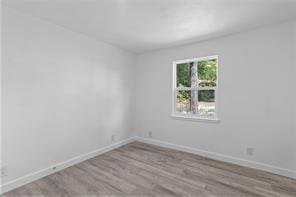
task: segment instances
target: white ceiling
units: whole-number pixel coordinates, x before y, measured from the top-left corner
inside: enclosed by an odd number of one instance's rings
[[[151,50],[185,44],[190,42],[194,42],[255,28],[259,26],[281,22],[293,19],[296,19],[296,0],[3,0],[4,4],[13,8],[47,20],[64,27],[85,34],[89,36],[137,53],[140,53]]]

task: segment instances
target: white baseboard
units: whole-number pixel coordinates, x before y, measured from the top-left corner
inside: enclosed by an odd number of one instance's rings
[[[247,160],[230,156],[216,153],[202,150],[194,148],[178,145],[170,143],[163,141],[147,138],[137,137],[136,140],[142,142],[155,145],[182,151],[202,156],[214,159],[239,165],[264,171],[265,171],[279,175],[285,176],[291,178],[296,179],[296,171],[291,170],[282,168],[279,167],[266,164]]]
[[[49,167],[32,173],[19,178],[4,184],[0,186],[0,194],[2,194],[9,191],[29,183],[69,167],[86,160],[97,156],[104,153],[120,147],[134,141],[138,141],[163,147],[170,148],[202,156],[226,162],[232,163],[243,166],[261,170],[284,176],[296,179],[296,171],[294,171],[262,163],[250,161],[225,155],[207,151],[201,150],[195,148],[178,145],[162,141],[149,138],[136,137],[132,137],[121,141],[102,148],[96,150],[73,158],[68,160]]]
[[[135,137],[131,137],[131,138],[126,139],[110,145],[101,148],[88,153],[77,156],[68,160],[49,167],[29,174],[19,178],[6,183],[1,186],[0,184],[0,194],[2,194],[19,187],[39,179],[71,166],[86,160],[97,156],[104,153],[112,150],[119,147],[127,144],[131,142],[135,141]]]

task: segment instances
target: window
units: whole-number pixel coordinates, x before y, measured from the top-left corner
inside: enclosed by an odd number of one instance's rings
[[[211,56],[209,57],[197,58],[186,60],[177,61],[173,63],[173,117],[188,118],[196,119],[213,120],[218,120],[217,116],[218,110],[217,111],[218,73],[218,56]]]

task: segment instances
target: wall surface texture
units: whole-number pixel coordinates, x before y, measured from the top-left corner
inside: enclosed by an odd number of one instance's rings
[[[240,159],[256,162],[289,170],[295,170],[293,159],[295,140],[295,129],[293,135],[293,112],[295,108],[295,96],[295,88],[293,70],[293,64],[296,56],[293,52],[293,27],[293,22],[261,28],[251,31],[189,45],[160,50],[139,55],[137,61],[136,116],[134,129],[143,137],[148,137],[148,132],[152,132],[153,139],[194,148]],[[172,61],[207,56],[209,55],[219,55],[220,66],[219,70],[220,74],[219,99],[219,114],[220,122],[215,123],[179,120],[171,117],[172,95]],[[246,147],[254,147],[254,156],[247,156]]]
[[[2,165],[2,6],[0,3],[0,168]],[[2,184],[2,178],[0,175],[0,187]],[[1,186],[0,188],[0,194],[1,192]]]
[[[2,69],[3,85],[2,97],[3,101],[3,130],[2,134],[3,140],[2,146],[3,150],[2,161],[7,166],[8,176],[4,177],[3,184],[15,179],[74,157],[111,144],[111,135],[115,135],[115,142],[131,137],[131,118],[133,83],[135,58],[133,54],[114,47],[41,20],[18,12],[3,6],[2,46],[3,65]]]
[[[294,138],[294,163],[293,167],[294,165],[294,169],[296,172],[296,102],[295,104],[296,98],[296,86],[295,88],[296,80],[296,21],[294,24],[294,30],[293,34],[294,38],[294,72],[293,72],[294,74],[292,78],[293,79],[294,79],[292,90],[294,91],[294,113],[293,120],[294,126],[293,130],[294,134],[293,140]]]

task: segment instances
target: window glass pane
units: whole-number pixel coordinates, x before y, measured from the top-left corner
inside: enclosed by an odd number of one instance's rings
[[[197,114],[197,109],[198,97],[197,90],[178,90],[177,93],[176,98],[177,96],[176,103],[176,111],[183,114]]]
[[[192,62],[190,63],[178,64],[177,66],[176,75],[177,73],[176,82],[176,86],[179,87],[196,87],[197,85],[197,63]]]
[[[199,90],[198,93],[198,111],[201,116],[215,116],[215,90]]]
[[[206,60],[198,61],[198,79],[199,79],[198,83],[199,87],[216,87],[217,77],[217,59],[209,59],[211,60]]]

